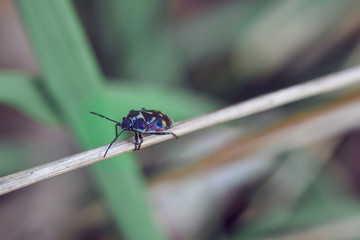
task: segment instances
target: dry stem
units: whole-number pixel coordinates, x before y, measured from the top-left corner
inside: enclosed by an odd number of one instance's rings
[[[312,81],[268,94],[243,102],[203,115],[174,124],[176,125],[170,130],[179,136],[201,129],[249,115],[302,99],[353,85],[360,83],[360,66],[334,74],[316,79]],[[0,178],[0,195],[7,193],[43,180],[107,159],[133,150],[134,146],[130,138],[116,143],[115,142],[105,158],[102,157],[107,147],[107,145],[67,157],[42,165],[16,173]],[[150,135],[144,137],[144,142],[141,147],[146,147],[173,138],[173,135]]]

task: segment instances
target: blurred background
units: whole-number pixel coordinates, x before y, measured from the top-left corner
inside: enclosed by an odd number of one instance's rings
[[[88,113],[92,111],[120,120],[130,109],[157,109],[179,121],[354,66],[360,64],[360,2],[353,0],[293,0],[181,0],[166,1],[152,0],[57,1],[53,0],[0,0],[0,177],[109,143],[114,137],[114,124]],[[355,87],[304,100],[200,131],[144,149],[136,153],[130,153],[26,187],[0,197],[0,240],[24,239],[135,240],[161,239],[188,240],[281,239],[360,239],[360,91]]]

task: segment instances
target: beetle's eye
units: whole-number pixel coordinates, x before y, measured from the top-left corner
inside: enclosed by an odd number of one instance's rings
[[[131,126],[132,125],[130,120],[127,118],[125,118],[122,123],[122,128],[129,129]]]

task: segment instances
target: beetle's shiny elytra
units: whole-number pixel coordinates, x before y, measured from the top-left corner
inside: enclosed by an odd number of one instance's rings
[[[162,135],[166,135],[171,134],[178,139],[178,136],[171,132],[167,132],[166,130],[170,129],[173,123],[173,121],[168,115],[164,114],[159,111],[155,110],[147,110],[143,107],[140,111],[132,110],[123,118],[121,122],[116,121],[102,115],[94,112],[89,112],[91,113],[116,123],[115,126],[115,131],[116,135],[114,139],[110,144],[105,153],[104,158],[112,145],[125,130],[129,131],[133,131],[135,134],[135,147],[134,151],[140,150],[140,147],[143,141],[142,133]],[[122,129],[119,134],[118,128]]]

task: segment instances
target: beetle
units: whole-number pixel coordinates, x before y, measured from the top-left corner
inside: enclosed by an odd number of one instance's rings
[[[124,131],[133,131],[135,134],[135,147],[134,151],[138,151],[143,141],[142,133],[151,134],[161,135],[165,135],[172,134],[175,138],[179,137],[172,132],[165,131],[172,127],[173,121],[169,116],[159,111],[155,110],[146,110],[144,107],[140,110],[132,110],[124,117],[121,122],[114,120],[102,115],[94,112],[89,113],[99,116],[115,123],[115,137],[108,147],[103,157],[105,157],[108,151],[112,145]],[[120,134],[118,128],[122,129]]]

